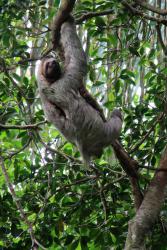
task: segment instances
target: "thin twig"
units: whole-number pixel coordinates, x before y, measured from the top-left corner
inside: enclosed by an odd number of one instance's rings
[[[152,21],[154,21],[160,24],[165,24],[163,25],[167,26],[167,19],[163,18],[157,18],[157,17],[144,14],[143,12],[135,8],[127,2],[124,0],[121,2],[126,8],[128,8],[130,10],[133,15],[138,15],[144,18],[145,19]]]
[[[114,184],[121,181],[122,180],[126,178],[124,177],[127,177],[125,174],[120,177],[111,182],[106,184],[107,185],[104,185],[102,190],[104,190],[102,191],[109,189],[107,188]]]
[[[129,154],[131,154],[137,150],[141,145],[148,137],[154,129],[159,122],[163,119],[164,115],[164,113],[162,113],[157,119],[154,123],[153,125],[141,140],[141,141],[138,142],[129,152]]]
[[[17,151],[13,152],[10,152],[8,156],[9,157],[4,158],[5,160],[9,158],[11,159],[13,157],[26,149],[29,145],[32,140],[31,136],[29,139],[28,137],[28,140],[22,148]]]
[[[20,212],[20,216],[23,221],[24,221],[28,228],[28,232],[29,231],[32,243],[32,246],[34,246],[34,244],[38,244],[37,245],[42,248],[40,249],[46,250],[46,248],[40,243],[36,240],[33,229],[33,225],[31,223],[28,219],[26,213],[25,213],[21,204],[15,192],[13,185],[10,181],[9,176],[5,167],[4,160],[2,156],[0,154],[0,163],[2,171],[3,174],[6,182],[6,184],[9,189],[13,199],[19,212]]]
[[[135,0],[135,2],[144,8],[155,13],[160,14],[158,15],[163,15],[163,16],[167,15],[167,9],[161,9],[153,6],[145,1],[141,0]]]
[[[41,125],[45,124],[46,122],[47,121],[42,121],[40,122],[35,124],[23,125],[8,125],[0,124],[0,129],[19,129],[23,130],[32,129],[36,129]]]
[[[70,184],[65,185],[54,191],[57,193],[58,192],[60,192],[60,191],[73,186],[82,184],[87,182],[91,180],[95,180],[99,178],[99,176],[95,175],[91,176],[88,177],[84,178],[83,178],[79,180],[77,180],[74,182]]]
[[[164,43],[162,36],[160,24],[157,24],[156,27],[157,31],[158,39],[161,45],[163,51],[166,56],[167,54],[167,48],[165,44]]]
[[[19,91],[22,96],[26,99],[25,93],[22,88],[18,85],[10,75],[8,72],[6,65],[5,60],[1,58],[2,61],[3,71],[10,80],[14,87]]]
[[[103,186],[101,186],[100,189],[100,198],[103,206],[103,210],[105,215],[105,222],[106,224],[108,212],[109,210],[108,206],[104,192]]]
[[[39,140],[45,148],[49,151],[59,155],[68,160],[72,160],[70,161],[76,162],[80,164],[82,164],[82,162],[78,159],[66,154],[62,152],[52,148],[45,143],[40,136],[38,132],[38,136]]]
[[[107,15],[112,14],[114,13],[113,9],[108,9],[108,10],[97,12],[89,12],[84,14],[80,17],[76,19],[76,24],[80,24],[85,21],[94,17]]]
[[[162,171],[166,172],[167,170],[166,168],[156,168],[148,166],[139,166],[141,165],[137,166],[141,169],[145,169],[158,172],[164,172]]]

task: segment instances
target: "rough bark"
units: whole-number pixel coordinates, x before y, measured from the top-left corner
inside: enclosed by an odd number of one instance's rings
[[[135,208],[137,211],[142,202],[143,198],[142,192],[141,192],[138,180],[138,175],[137,171],[138,167],[138,162],[131,158],[129,155],[118,141],[115,141],[112,145],[114,149],[116,155],[122,167],[129,177],[130,183],[131,183],[132,191],[134,198]]]
[[[167,171],[157,171],[154,177],[149,186],[142,203],[136,214],[136,216],[131,220],[129,224],[128,235],[126,241],[125,250],[143,250],[145,249],[144,242],[145,237],[150,230],[154,223],[155,223],[160,211],[161,207],[163,204],[165,197],[165,191],[167,183]],[[167,169],[167,147],[164,153],[161,158],[160,165],[160,169]]]

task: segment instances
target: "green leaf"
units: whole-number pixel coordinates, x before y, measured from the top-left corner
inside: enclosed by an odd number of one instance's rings
[[[116,35],[114,34],[109,34],[109,40],[111,44],[115,47],[117,47],[118,41],[118,39]]]

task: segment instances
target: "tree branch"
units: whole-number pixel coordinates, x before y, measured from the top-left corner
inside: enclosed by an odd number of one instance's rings
[[[129,176],[133,177],[137,179],[138,177],[137,170],[138,162],[132,159],[122,146],[117,139],[112,145],[114,149],[114,151],[122,167],[128,176]]]
[[[32,140],[32,139],[30,136],[27,141],[23,147],[17,151],[13,152],[10,152],[8,157],[4,158],[7,159],[9,158],[10,159],[21,152],[25,150],[29,145]]]
[[[19,91],[22,96],[26,99],[26,98],[25,94],[23,90],[14,80],[10,75],[7,69],[6,65],[5,60],[1,58],[2,66],[2,70],[6,75],[9,79],[15,88]]]
[[[23,125],[8,125],[0,124],[0,129],[19,129],[23,130],[32,129],[36,129],[41,125],[46,123],[46,121],[42,121],[40,122],[35,124]]]
[[[142,141],[140,141],[131,149],[129,153],[131,154],[132,153],[136,151],[147,138],[151,133],[154,129],[157,124],[162,120],[165,114],[163,112],[157,119],[152,126],[144,136],[141,140]]]
[[[143,249],[144,249],[144,240],[146,235],[149,231],[155,222],[159,214],[162,205],[165,199],[165,191],[167,183],[167,172],[165,171],[157,171],[153,179],[150,184],[146,193],[144,199],[133,220],[130,222],[129,227],[128,234],[125,247],[125,250],[138,249],[138,250]],[[167,169],[167,147],[166,149],[160,160],[160,169]]]
[[[113,9],[109,9],[104,11],[98,12],[89,12],[84,14],[80,17],[76,19],[76,24],[81,24],[82,22],[97,16],[102,16],[112,14],[114,13]]]
[[[64,153],[52,148],[45,143],[40,136],[38,132],[37,136],[38,134],[38,138],[41,143],[46,149],[47,150],[51,152],[59,155],[68,160],[70,160],[74,162],[78,162],[76,163],[81,164],[83,163],[78,159]]]
[[[156,26],[158,38],[159,41],[163,51],[166,56],[167,54],[167,49],[166,45],[165,45],[162,37],[161,28],[159,24],[156,25]]]
[[[6,184],[9,189],[13,199],[20,214],[21,219],[24,221],[28,228],[32,242],[32,248],[35,244],[40,247],[42,248],[40,249],[46,250],[46,248],[39,243],[36,239],[33,230],[33,226],[29,220],[28,220],[27,216],[24,211],[22,206],[15,192],[13,185],[10,181],[10,179],[7,171],[5,167],[4,161],[1,155],[0,156],[0,164],[2,171],[3,174],[5,179]]]
[[[129,177],[132,188],[132,192],[133,192],[135,206],[136,210],[140,207],[141,203],[142,203],[143,197],[138,181],[138,176],[137,172],[138,166],[138,162],[131,158],[127,152],[124,149],[121,144],[117,141],[115,141],[112,145],[114,149],[116,155],[122,167]]]
[[[127,2],[124,0],[121,2],[127,9],[129,9],[132,14],[134,15],[138,15],[145,19],[152,21],[154,21],[160,24],[165,24],[163,25],[167,26],[167,19],[163,18],[159,18],[152,16],[144,14],[143,12],[135,8]]]
[[[144,8],[155,13],[160,14],[158,15],[163,15],[163,16],[167,15],[167,10],[165,9],[163,9],[157,8],[153,6],[145,1],[141,0],[134,0],[135,2]]]

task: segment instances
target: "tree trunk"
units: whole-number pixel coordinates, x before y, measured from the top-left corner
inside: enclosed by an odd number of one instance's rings
[[[160,167],[155,174],[155,175],[149,186],[142,203],[136,214],[136,216],[130,221],[129,226],[128,233],[125,246],[125,250],[144,250],[145,248],[144,243],[145,237],[155,223],[160,211],[161,207],[163,204],[165,197],[165,191],[167,183],[167,147],[165,151],[165,152],[161,158],[160,165]]]

